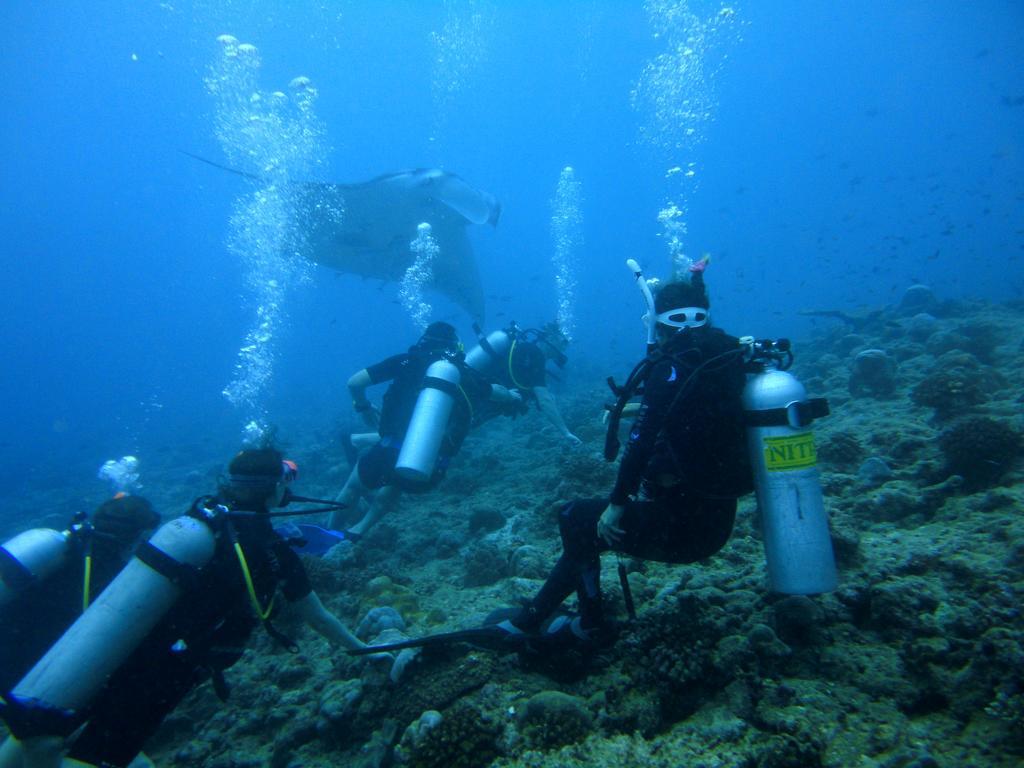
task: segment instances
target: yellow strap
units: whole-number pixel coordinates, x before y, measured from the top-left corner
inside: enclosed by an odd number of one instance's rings
[[[510,379],[517,388],[525,391],[525,390],[530,389],[521,384],[516,378],[513,371],[512,359],[514,350],[518,341],[514,339],[510,347],[507,363],[509,375]]]
[[[251,602],[256,613],[262,621],[266,621],[272,612],[276,595],[272,596],[265,611],[260,604],[244,554],[240,544],[236,541],[234,547],[243,575]]]
[[[90,604],[90,588],[91,580],[92,558],[91,554],[85,556],[84,561],[83,594],[83,600],[82,609],[83,613],[87,610]]]
[[[472,425],[474,414],[474,410],[470,398],[461,385],[457,385],[460,392],[463,396],[465,400],[469,414],[469,421]]]

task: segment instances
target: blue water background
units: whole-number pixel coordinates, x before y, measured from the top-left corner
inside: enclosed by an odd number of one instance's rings
[[[566,387],[626,371],[643,350],[640,299],[623,262],[634,256],[656,275],[670,267],[656,218],[669,193],[669,165],[696,162],[700,183],[689,196],[687,251],[714,254],[708,277],[717,322],[736,334],[805,336],[814,330],[803,309],[858,310],[893,303],[912,282],[929,283],[941,297],[1021,298],[1024,278],[1024,7],[1018,2],[748,2],[735,5],[740,25],[712,82],[718,103],[702,144],[671,159],[636,142],[645,115],[631,108],[629,96],[646,62],[663,50],[640,3],[596,2],[457,3],[93,2],[35,3],[13,0],[0,6],[0,72],[4,88],[0,224],[4,292],[0,310],[0,458],[9,475],[0,492],[0,533],[24,524],[27,498],[58,507],[97,503],[108,490],[94,475],[103,460],[135,452],[149,488],[159,489],[168,472],[220,463],[239,445],[243,417],[221,396],[253,316],[240,264],[224,247],[233,200],[248,189],[242,180],[184,157],[180,149],[225,162],[213,130],[213,102],[202,81],[220,52],[215,37],[226,32],[260,48],[262,89],[283,89],[294,76],[308,75],[321,93],[316,108],[331,147],[322,180],[357,181],[402,168],[440,165],[499,197],[505,209],[498,228],[470,228],[487,293],[490,328],[511,318],[535,326],[555,316],[549,205],[562,167],[571,163],[582,186],[585,246],[580,255],[577,337]],[[343,383],[352,371],[411,344],[417,334],[396,299],[396,287],[321,270],[289,294],[287,325],[276,330],[278,360],[266,408],[287,442],[328,438],[350,414]],[[440,116],[431,88],[434,32],[452,15],[468,19],[473,11],[486,14],[481,56]],[[469,318],[437,298],[437,315],[454,320],[468,341]],[[693,2],[692,8],[713,16],[719,5]]]

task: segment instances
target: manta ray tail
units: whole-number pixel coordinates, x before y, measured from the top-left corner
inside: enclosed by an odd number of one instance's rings
[[[224,165],[184,150],[179,150],[179,152],[198,161],[230,173],[258,182],[264,183],[268,180],[260,176]]]

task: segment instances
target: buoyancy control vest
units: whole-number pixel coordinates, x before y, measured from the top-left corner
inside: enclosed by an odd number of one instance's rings
[[[638,363],[621,388],[609,377],[608,382],[618,399],[610,409],[605,445],[605,460],[614,461],[619,449],[618,431],[623,409],[629,400],[644,393],[653,375],[663,373],[675,385],[675,393],[660,425],[653,455],[645,472],[645,479],[661,478],[657,483],[664,486],[668,477],[689,493],[714,497],[737,498],[753,491],[753,478],[746,446],[742,402],[747,367],[739,340],[712,327],[684,331],[672,340],[667,347],[658,348]]]

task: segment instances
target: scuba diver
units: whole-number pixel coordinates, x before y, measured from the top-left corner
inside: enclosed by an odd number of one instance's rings
[[[521,607],[492,611],[484,626],[376,648],[382,650],[462,642],[498,650],[557,648],[595,649],[614,641],[617,627],[604,616],[600,585],[601,553],[608,551],[669,563],[692,563],[712,556],[726,544],[733,527],[738,498],[755,489],[747,449],[742,395],[746,381],[744,356],[739,340],[712,326],[702,271],[693,271],[690,280],[670,283],[661,288],[654,305],[658,335],[647,357],[636,367],[623,388],[616,388],[620,403],[609,427],[609,442],[614,442],[619,414],[629,398],[642,392],[642,400],[609,498],[579,499],[564,505],[558,517],[564,551],[537,595]],[[570,615],[559,608],[574,590],[578,595],[579,614]],[[605,458],[614,460],[619,448],[613,443]]]
[[[359,541],[383,516],[397,508],[402,491],[425,491],[439,483],[468,432],[486,408],[492,405],[508,415],[515,415],[525,407],[520,394],[501,385],[491,383],[465,363],[461,343],[453,325],[438,321],[430,324],[417,342],[405,353],[397,354],[353,374],[348,381],[353,407],[380,437],[360,454],[336,500],[345,509],[358,510],[362,501],[368,499],[368,509],[357,523],[343,530],[341,510],[332,512],[327,526],[353,542]],[[368,387],[390,381],[379,412],[366,396]]]
[[[13,735],[0,751],[0,766],[17,765],[16,752],[23,754],[26,768],[60,765],[61,754],[93,766],[128,766],[187,693],[208,678],[222,700],[230,693],[223,672],[240,658],[251,632],[261,624],[278,643],[294,652],[298,647],[272,625],[278,588],[307,624],[334,646],[357,650],[365,645],[328,611],[312,588],[300,558],[272,527],[273,510],[301,497],[292,497],[289,487],[297,475],[297,466],[273,448],[243,450],[233,458],[217,495],[198,498],[187,514],[160,527],[104,593],[4,699],[1,713]]]
[[[50,647],[101,593],[130,559],[135,544],[159,526],[160,516],[143,497],[120,493],[101,504],[88,519],[84,512],[75,516],[67,530],[35,529],[23,532],[0,547],[0,578],[3,584],[3,596],[0,600],[0,692],[9,691],[35,664]]]
[[[522,330],[513,321],[508,328],[484,335],[478,325],[473,325],[480,343],[466,355],[466,364],[507,387],[520,391],[524,397],[532,397],[540,411],[564,438],[573,446],[579,446],[582,442],[566,425],[555,400],[547,385],[546,363],[552,360],[561,370],[567,363],[566,351],[569,341],[556,322],[547,323],[543,328]]]
[[[725,545],[733,528],[738,498],[755,490],[748,456],[742,396],[746,382],[746,365],[740,340],[712,326],[702,268],[691,272],[691,280],[666,284],[655,298],[656,348],[635,370],[619,394],[622,405],[642,388],[642,400],[609,499],[579,499],[565,505],[558,517],[564,552],[538,594],[523,608],[492,614],[496,628],[509,636],[541,634],[586,645],[602,644],[614,636],[614,627],[605,621],[600,586],[600,556],[605,550],[678,565],[710,558]],[[573,591],[577,591],[579,616],[555,615],[558,607]],[[605,458],[613,459],[618,447],[614,443]],[[613,437],[617,429],[614,417],[608,431]]]

